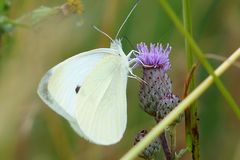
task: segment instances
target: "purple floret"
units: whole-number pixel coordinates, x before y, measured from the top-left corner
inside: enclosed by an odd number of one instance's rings
[[[165,70],[163,71],[167,71],[171,66],[171,65],[169,61],[169,56],[171,49],[171,48],[168,44],[165,48],[165,49],[161,46],[163,45],[158,43],[156,44],[150,44],[150,49],[145,43],[141,43],[137,45],[137,48],[139,52],[138,56],[137,54],[138,64],[140,64],[144,66],[142,67],[151,68],[159,68]]]

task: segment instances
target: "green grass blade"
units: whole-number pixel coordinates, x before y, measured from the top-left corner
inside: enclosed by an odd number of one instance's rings
[[[229,104],[231,108],[239,119],[240,119],[240,108],[227,90],[224,86],[222,82],[220,80],[214,73],[214,71],[213,69],[206,59],[203,53],[198,46],[191,36],[185,29],[181,22],[176,15],[169,5],[166,1],[167,0],[159,0],[159,2],[162,7],[169,17],[172,20],[179,32],[183,34],[187,40],[189,44],[192,48],[197,57],[203,65],[210,75],[212,75],[215,83],[218,88],[221,92]]]
[[[199,136],[198,109],[196,103],[193,103],[189,108],[185,110],[185,123],[186,145],[188,149],[192,152],[192,156],[194,160],[198,160],[200,156],[200,151],[199,153],[200,148],[199,143]],[[191,36],[192,36],[192,18],[191,13],[190,0],[184,0],[182,1],[183,11],[183,20],[185,31],[186,29]],[[188,72],[190,72],[192,68],[194,62],[193,57],[193,52],[190,44],[189,44],[187,39],[185,37],[185,50],[187,58],[187,64]],[[193,91],[195,87],[195,78],[193,75],[189,88],[189,92]]]

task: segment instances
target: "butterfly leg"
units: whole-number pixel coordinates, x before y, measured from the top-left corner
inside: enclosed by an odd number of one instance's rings
[[[127,76],[130,78],[136,79],[138,81],[142,83],[142,82],[146,84],[148,83],[141,78],[136,76]]]
[[[145,65],[141,60],[137,58],[134,58],[129,61],[130,66],[132,63],[136,63],[133,65],[134,66],[130,68],[132,69],[136,68],[139,64],[136,62],[140,62],[142,66],[147,67],[145,68],[151,67],[153,67],[149,65]]]
[[[136,63],[132,66],[131,65],[131,70],[132,70],[138,67],[139,65],[140,64]]]
[[[135,50],[131,50],[127,55],[127,56],[129,60],[131,56],[133,53],[136,57],[136,55],[135,53],[139,53]]]
[[[133,73],[131,68],[130,67],[129,72],[131,75],[127,76],[129,77],[137,80],[140,82],[146,83],[146,84],[148,83],[144,81],[144,80]]]

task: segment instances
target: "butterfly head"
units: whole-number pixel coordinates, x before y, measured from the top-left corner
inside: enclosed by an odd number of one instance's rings
[[[116,39],[112,41],[110,47],[112,49],[116,50],[117,51],[117,55],[118,54],[121,56],[125,56],[125,54],[122,49],[121,39]]]
[[[120,39],[116,39],[112,41],[110,47],[110,48],[118,50],[121,49],[122,51],[122,47],[121,40]]]

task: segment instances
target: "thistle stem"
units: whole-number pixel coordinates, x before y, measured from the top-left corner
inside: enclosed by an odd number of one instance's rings
[[[163,132],[162,134],[161,132],[160,139],[162,146],[166,159],[167,160],[172,160],[172,154],[169,146],[168,143],[165,132]]]

